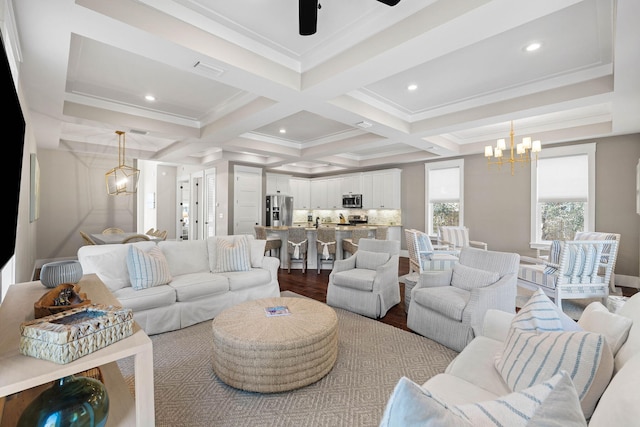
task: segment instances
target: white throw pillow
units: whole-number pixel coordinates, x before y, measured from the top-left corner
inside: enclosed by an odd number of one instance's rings
[[[492,284],[498,281],[500,277],[499,273],[470,267],[459,263],[455,263],[453,269],[451,285],[457,288],[468,290],[484,287]]]
[[[251,235],[247,235],[247,238],[250,243],[250,247],[251,267],[256,268],[261,268],[264,257],[265,249],[267,240],[263,239],[256,239]]]
[[[598,333],[604,335],[610,347],[614,357],[627,338],[633,322],[632,319],[616,314],[612,313],[601,303],[596,301],[591,303],[586,307],[577,323],[585,330]]]
[[[608,385],[613,372],[613,355],[602,334],[583,331],[553,332],[530,332],[512,328],[506,340],[502,352],[496,353],[495,366],[510,389],[514,391],[520,391],[546,381],[564,369],[569,373],[577,391],[585,417],[589,418],[593,412],[598,400]]]
[[[385,408],[379,427],[394,427],[443,426],[453,427],[462,426],[472,426],[547,427],[551,425],[567,427],[583,427],[587,425],[581,410],[577,394],[568,374],[564,370],[543,383],[519,392],[512,393],[494,400],[461,405],[449,406],[428,390],[403,377],[398,382]]]
[[[554,304],[541,289],[537,289],[512,320],[511,327],[526,331],[546,332],[551,331],[563,331],[582,330],[581,327]]]
[[[245,235],[237,235],[233,240],[233,242],[225,239],[217,239],[216,244],[216,267],[214,273],[245,271],[251,271],[251,261],[250,246]]]
[[[172,279],[167,261],[162,251],[157,246],[153,246],[147,253],[134,245],[130,245],[126,259],[131,285],[136,290],[144,289],[163,284],[169,283]]]
[[[356,268],[375,270],[378,267],[384,265],[388,261],[390,257],[388,253],[380,252],[375,252],[363,250],[358,250],[356,253]]]

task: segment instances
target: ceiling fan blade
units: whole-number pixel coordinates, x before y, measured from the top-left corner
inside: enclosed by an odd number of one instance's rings
[[[390,6],[394,6],[399,3],[400,0],[378,0],[378,1]]]
[[[316,33],[317,26],[317,22],[318,0],[299,0],[299,31],[300,35],[311,35]]]

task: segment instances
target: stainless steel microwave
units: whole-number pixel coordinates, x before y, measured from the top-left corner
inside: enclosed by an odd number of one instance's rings
[[[345,208],[362,208],[362,195],[360,194],[347,194],[342,196],[342,207]]]

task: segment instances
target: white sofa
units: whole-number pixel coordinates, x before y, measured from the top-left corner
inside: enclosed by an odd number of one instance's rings
[[[547,400],[539,399],[545,407],[537,407],[520,393],[513,393],[496,366],[496,362],[506,349],[505,342],[510,338],[511,322],[516,315],[497,310],[489,310],[486,315],[482,334],[470,342],[448,366],[444,373],[436,375],[420,385],[404,377],[399,381],[387,404],[380,426],[401,426],[405,427],[431,425],[444,426],[497,425],[498,412],[508,420],[502,425],[519,426],[560,426],[623,427],[640,425],[640,399],[637,394],[640,377],[640,294],[635,294],[613,316],[599,303],[591,303],[577,324],[584,327],[584,331],[596,332],[605,337],[601,359],[597,369],[589,371],[595,376],[587,394],[596,389],[595,397],[580,399],[576,390],[580,386],[574,385],[559,387],[554,391],[543,390],[550,395]],[[576,323],[570,320],[563,320],[563,330],[572,330]],[[525,418],[523,422],[513,417],[516,412]],[[575,394],[576,401],[572,408],[570,396]],[[493,417],[490,421],[483,418],[489,414]],[[527,355],[526,363],[532,363],[532,359]],[[537,392],[541,392],[542,386],[537,386]],[[592,407],[585,411],[585,404]],[[568,421],[572,415],[575,419]]]
[[[225,308],[247,300],[280,296],[280,290],[277,276],[280,262],[277,258],[264,256],[264,242],[250,235],[210,237],[206,240],[181,241],[139,242],[128,244],[92,245],[82,246],[77,252],[84,274],[96,274],[125,308],[132,308],[136,322],[150,335],[183,328],[213,318]],[[147,252],[157,245],[164,256],[170,275],[170,283],[140,289],[132,287],[127,260],[130,245]],[[245,238],[249,248],[250,264],[245,271],[229,271],[213,272],[221,269],[218,262],[224,258],[219,257],[220,245],[226,242],[230,244],[240,238]]]

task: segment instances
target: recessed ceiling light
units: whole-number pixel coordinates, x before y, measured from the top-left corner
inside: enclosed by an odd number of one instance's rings
[[[541,43],[537,42],[532,42],[525,47],[525,50],[528,52],[532,52],[537,50],[541,47]]]
[[[285,128],[281,128],[280,130],[279,128],[279,133],[284,134],[286,133],[286,129]]]
[[[145,98],[146,100],[152,102],[150,101],[155,101],[156,98],[153,95],[149,94],[150,95],[146,95]]]
[[[407,86],[407,90],[411,91],[415,91],[418,87],[417,84],[410,84]]]

